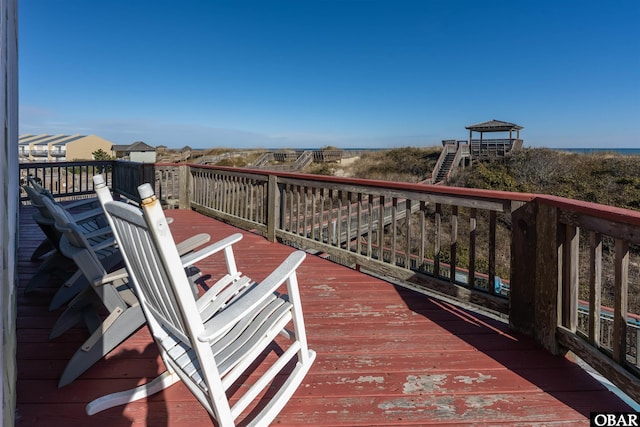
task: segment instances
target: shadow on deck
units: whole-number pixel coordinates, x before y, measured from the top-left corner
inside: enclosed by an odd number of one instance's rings
[[[315,256],[309,256],[298,271],[310,347],[317,351],[318,357],[302,385],[275,421],[278,425],[401,425],[480,424],[529,425],[549,424],[588,425],[590,411],[629,411],[629,407],[569,359],[553,356],[540,348],[529,338],[511,333],[503,323],[366,275]],[[17,316],[18,349],[17,426],[151,425],[155,426],[212,425],[209,415],[183,385],[178,384],[150,398],[89,417],[84,412],[85,404],[97,397],[142,383],[162,370],[160,358],[145,326],[70,385],[58,390],[57,381],[68,359],[88,334],[81,326],[52,341],[48,339],[49,330],[60,312],[49,312],[46,307],[59,282],[54,278],[33,294],[25,296],[22,290],[38,264],[30,261],[28,256],[44,236],[31,219],[32,209],[22,206],[20,214],[19,286]],[[235,248],[239,269],[255,279],[263,278],[293,249],[244,231],[244,238]],[[176,241],[200,232],[207,232],[216,240],[238,231],[238,229],[191,211],[171,211],[174,222],[171,226]],[[215,272],[224,262],[221,257],[206,260],[198,264],[203,272]]]

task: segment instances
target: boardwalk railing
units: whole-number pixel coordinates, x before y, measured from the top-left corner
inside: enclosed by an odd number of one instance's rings
[[[293,246],[320,253],[337,262],[400,282],[404,285],[439,293],[466,303],[471,303],[507,317],[512,328],[530,335],[551,352],[558,354],[571,350],[635,399],[640,401],[640,339],[637,326],[640,302],[640,213],[632,211],[552,196],[309,175],[269,171],[180,164],[155,164],[155,191],[167,207],[189,208]],[[113,161],[113,191],[129,195],[134,179],[145,179],[144,166]],[[48,164],[39,164],[41,176],[49,176]]]

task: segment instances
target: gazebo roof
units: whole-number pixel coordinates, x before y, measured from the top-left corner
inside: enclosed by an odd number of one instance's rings
[[[523,129],[523,127],[515,124],[497,120],[493,120],[485,122],[467,126],[466,129],[473,131],[482,132],[499,132],[516,130],[517,131]]]

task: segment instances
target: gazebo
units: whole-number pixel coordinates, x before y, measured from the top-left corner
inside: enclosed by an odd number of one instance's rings
[[[485,157],[492,155],[503,156],[512,151],[521,148],[523,142],[520,138],[519,132],[523,127],[512,123],[496,120],[489,121],[472,125],[466,127],[469,131],[469,140],[471,147],[471,152],[472,158]],[[485,139],[483,134],[489,132],[509,132],[508,138],[501,138]],[[480,132],[480,139],[473,139],[473,132]]]

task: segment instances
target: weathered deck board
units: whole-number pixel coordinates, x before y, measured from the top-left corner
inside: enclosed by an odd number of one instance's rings
[[[565,425],[588,424],[589,411],[628,411],[627,406],[576,365],[564,358],[552,356],[540,349],[529,338],[511,333],[505,324],[329,262],[319,257],[309,256],[298,271],[310,346],[318,352],[317,360],[300,388],[275,421],[280,425],[473,425],[484,424],[501,425]],[[151,378],[161,371],[162,365],[147,328],[143,328],[70,385],[58,390],[56,382],[68,359],[88,333],[81,327],[76,327],[55,340],[48,340],[49,329],[61,311],[49,312],[46,305],[61,281],[53,279],[31,295],[18,294],[18,426],[153,425],[212,425],[209,416],[183,385],[178,384],[151,398],[88,417],[84,412],[85,403],[104,394],[134,386]],[[235,248],[239,269],[257,280],[265,277],[292,249],[266,240],[249,232]],[[240,230],[190,211],[169,211],[175,221],[171,226],[177,240],[207,231],[216,240]],[[31,208],[21,208],[19,268],[22,289],[38,264],[28,259],[42,235],[30,218]],[[215,273],[223,264],[222,257],[202,261],[199,266],[204,273]]]

